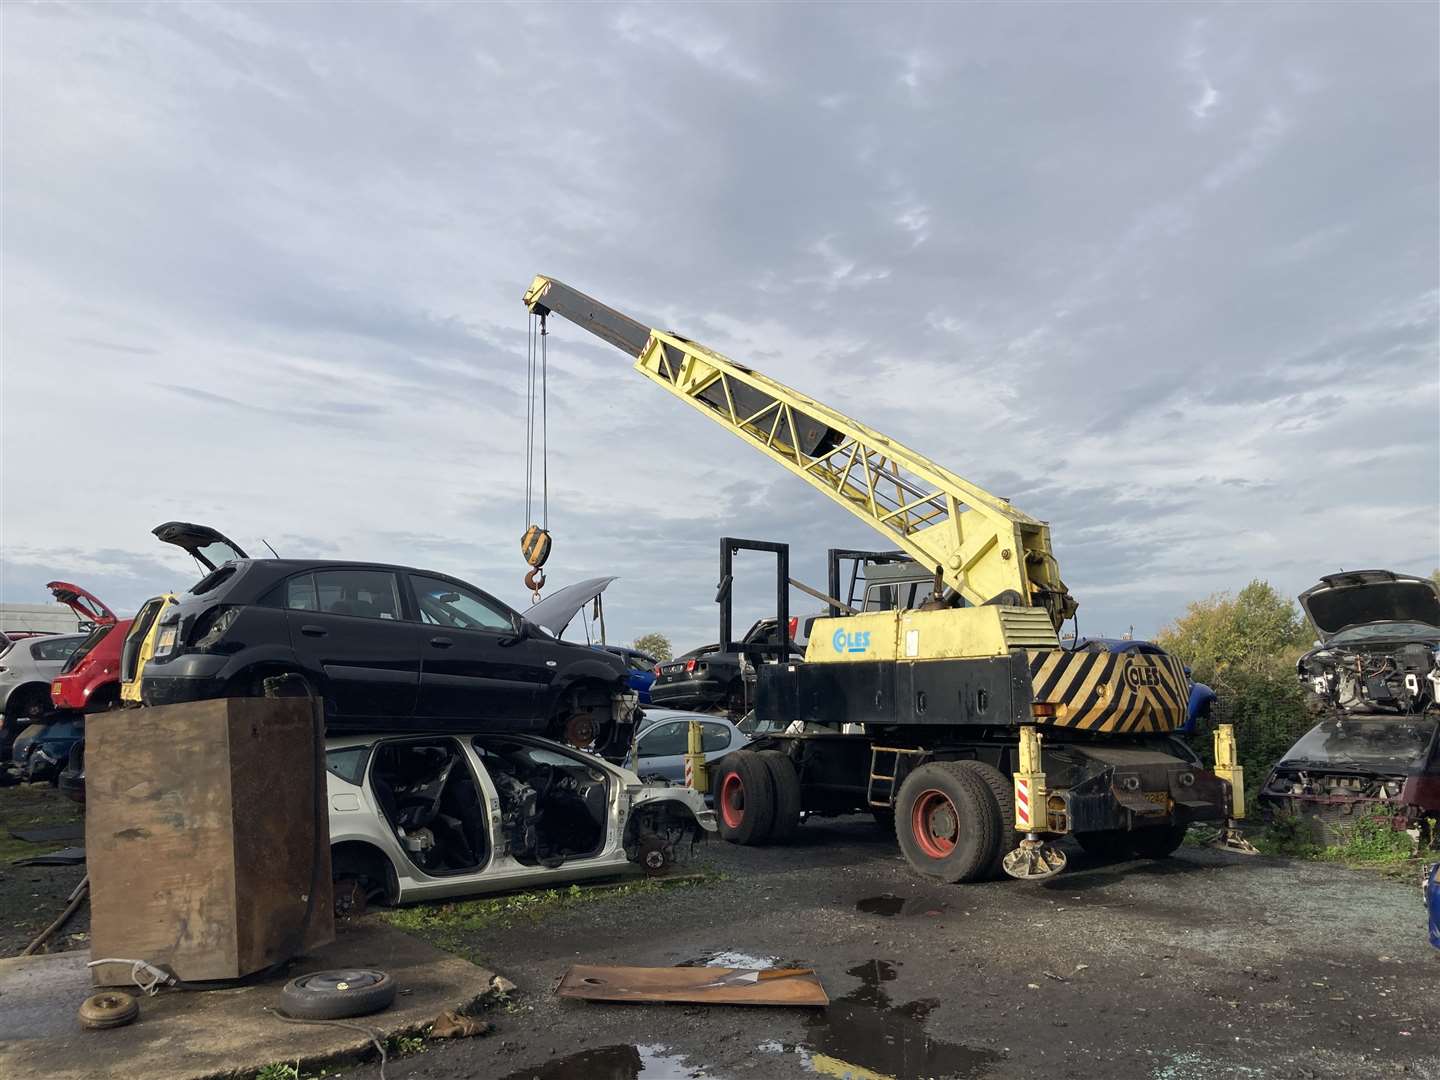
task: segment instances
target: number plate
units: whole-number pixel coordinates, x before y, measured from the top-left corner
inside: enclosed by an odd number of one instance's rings
[[[170,652],[174,647],[178,631],[176,627],[169,627],[161,630],[157,643],[155,651],[158,654],[164,654]]]

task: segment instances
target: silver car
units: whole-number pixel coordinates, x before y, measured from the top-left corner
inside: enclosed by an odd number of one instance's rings
[[[3,726],[0,730],[0,761],[8,759],[10,747],[19,732],[51,711],[50,682],[60,671],[66,661],[87,635],[83,634],[56,634],[7,641],[0,650],[0,711],[3,715]]]
[[[690,843],[717,829],[715,816],[698,793],[688,789],[643,783],[634,772],[582,751],[531,735],[408,734],[333,736],[327,739],[329,817],[337,913],[354,913],[373,901],[394,903],[487,893],[616,874],[633,862],[655,872],[688,851]]]

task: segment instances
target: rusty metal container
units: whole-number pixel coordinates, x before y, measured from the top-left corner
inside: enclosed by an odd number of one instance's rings
[[[184,981],[234,979],[259,971],[335,938],[321,728],[316,721],[317,706],[302,698],[217,700],[95,714],[88,718],[86,736],[87,861],[91,887],[91,957],[142,959],[167,968]],[[123,969],[97,969],[97,981],[115,981]]]

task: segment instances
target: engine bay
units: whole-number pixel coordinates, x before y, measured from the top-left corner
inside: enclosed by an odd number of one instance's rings
[[[1304,654],[1297,663],[1297,673],[1314,697],[1313,705],[1347,714],[1378,714],[1399,715],[1423,713],[1440,701],[1440,665],[1435,644],[1428,642],[1349,644],[1333,641],[1327,645]]]

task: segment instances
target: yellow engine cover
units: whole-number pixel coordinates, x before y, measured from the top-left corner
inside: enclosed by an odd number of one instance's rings
[[[1150,733],[1175,731],[1185,722],[1190,687],[1181,662],[1172,656],[1124,652],[1071,652],[1063,650],[1030,650],[1028,654],[1033,702],[1054,707],[1054,715],[1036,721],[1051,726],[1112,733]]]

